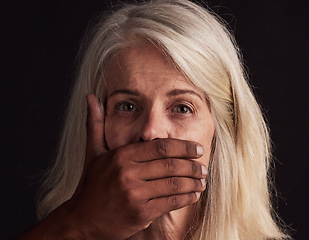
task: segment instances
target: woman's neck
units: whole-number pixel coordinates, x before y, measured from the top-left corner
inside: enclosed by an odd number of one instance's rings
[[[128,240],[161,240],[165,239],[172,240],[178,240],[185,239],[186,234],[189,230],[190,214],[192,210],[192,206],[188,206],[181,209],[176,210],[164,215],[157,219],[152,222],[149,227],[139,232],[127,239]]]

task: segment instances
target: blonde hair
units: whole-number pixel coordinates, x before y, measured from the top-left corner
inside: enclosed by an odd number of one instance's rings
[[[161,0],[133,5],[128,5],[113,13],[110,17],[101,19],[92,32],[91,39],[82,60],[79,72],[66,113],[66,118],[56,160],[42,185],[41,198],[38,204],[38,214],[40,218],[46,217],[50,212],[72,196],[81,176],[85,154],[86,134],[86,94],[91,92],[104,99],[105,94],[104,73],[112,57],[121,51],[136,44],[134,36],[146,39],[160,47],[171,60],[174,65],[187,79],[204,92],[208,100],[215,123],[215,133],[211,163],[209,169],[208,185],[200,207],[201,220],[192,234],[192,239],[240,239],[244,240],[265,239],[282,239],[286,237],[278,227],[274,219],[270,200],[271,188],[268,173],[270,162],[270,146],[268,130],[259,107],[246,80],[239,51],[233,38],[220,19],[208,10],[186,0]]]

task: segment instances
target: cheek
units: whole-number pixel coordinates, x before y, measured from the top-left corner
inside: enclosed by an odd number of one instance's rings
[[[197,159],[208,167],[209,161],[210,160],[211,148],[212,141],[214,134],[214,125],[211,115],[209,118],[205,119],[200,119],[197,121],[189,123],[183,128],[175,128],[175,136],[170,136],[177,138],[185,140],[189,140],[194,141],[199,143],[203,146],[204,150],[204,154],[201,158]]]
[[[214,127],[212,127],[206,128],[206,126],[204,130],[204,134],[205,135],[201,136],[201,140],[200,142],[202,145],[204,149],[204,155],[198,160],[200,161],[206,165],[208,167],[210,159],[211,149],[212,142],[214,134]]]
[[[133,135],[132,128],[126,124],[119,120],[115,120],[115,119],[108,116],[106,116],[105,121],[105,137],[107,145],[110,151],[118,147],[128,144],[132,142]]]

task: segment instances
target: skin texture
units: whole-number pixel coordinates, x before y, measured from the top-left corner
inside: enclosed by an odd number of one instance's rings
[[[96,97],[90,93],[87,97],[88,107],[86,159],[80,182],[72,198],[59,207],[33,229],[22,235],[18,239],[114,239],[168,239],[184,239],[186,233],[191,206],[199,200],[201,192],[205,190],[207,170],[214,127],[211,115],[202,93],[187,81],[169,65],[164,56],[154,45],[144,44],[123,52],[112,61],[107,76],[108,94],[105,113]]]

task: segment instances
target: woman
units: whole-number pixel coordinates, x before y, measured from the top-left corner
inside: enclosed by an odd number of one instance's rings
[[[282,239],[286,237],[278,227],[273,218],[269,195],[268,169],[270,160],[268,132],[259,107],[246,81],[239,52],[232,37],[217,17],[195,4],[185,0],[167,0],[131,5],[124,7],[107,18],[102,18],[94,29],[82,62],[79,73],[70,101],[57,158],[43,184],[38,209],[39,218],[44,220],[25,235],[21,239],[220,239]]]

